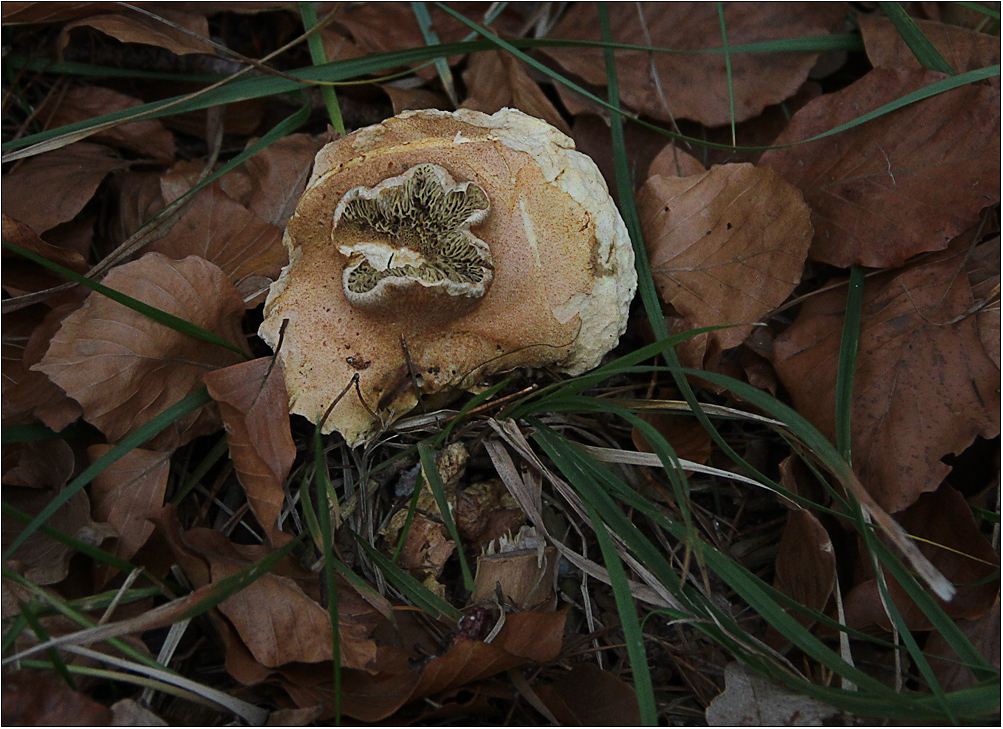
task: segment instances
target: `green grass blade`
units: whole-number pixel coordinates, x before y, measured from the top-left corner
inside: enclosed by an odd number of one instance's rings
[[[26,623],[35,634],[40,644],[50,641],[50,636],[39,621],[31,604],[19,603],[20,613]],[[52,663],[55,670],[63,679],[70,689],[77,690],[76,684],[60,654],[53,648],[48,648],[46,654]]]
[[[223,435],[203,458],[195,469],[188,477],[169,502],[177,507],[184,499],[195,487],[205,475],[228,451],[228,441],[227,436]]]
[[[345,134],[346,130],[335,90],[330,86],[322,86],[320,90],[331,121],[332,126],[337,133]],[[323,45],[323,40],[319,33],[310,33],[307,40],[312,62],[316,66],[322,66],[328,62]],[[309,33],[317,24],[317,17],[313,2],[300,2],[299,7],[304,29]]]
[[[2,240],[3,246],[47,269],[86,287],[128,308],[178,332],[211,344],[225,348],[238,354],[245,359],[251,359],[242,349],[215,334],[176,316],[163,311],[143,302],[105,286],[8,241]]]
[[[334,489],[330,482],[327,463],[324,453],[321,429],[319,425],[315,429],[313,442],[316,491],[318,507],[321,511],[317,518],[319,525],[323,555],[324,574],[333,650],[332,671],[333,669],[334,719],[336,726],[341,724],[341,658],[337,584],[335,578],[333,541],[329,498],[334,498]]]
[[[438,472],[433,451],[427,442],[418,443],[418,450],[426,482],[434,497],[448,531],[455,544],[455,548],[460,562],[465,588],[472,592],[474,588],[474,580],[455,521],[452,516],[444,485]]]
[[[15,551],[43,524],[77,492],[92,481],[98,474],[132,450],[140,446],[179,419],[212,401],[206,389],[202,388],[190,394],[155,417],[126,437],[86,469],[65,487],[24,529],[10,544],[3,554],[3,562],[10,560]]]
[[[919,62],[926,68],[953,76],[957,74],[953,68],[943,57],[901,5],[897,2],[880,2],[879,5],[895,26],[897,31]]]
[[[2,445],[33,442],[40,442],[81,436],[87,433],[87,428],[76,425],[70,425],[58,433],[39,423],[3,426],[2,431]]]
[[[731,54],[728,42],[726,25],[724,13],[724,8],[722,2],[717,2],[716,6],[718,15],[722,39],[722,47],[726,50],[724,51],[726,70],[726,79],[728,91],[729,103],[729,110],[732,145],[737,144],[735,112],[733,77],[731,59]]]
[[[440,39],[434,29],[434,25],[425,2],[410,2],[411,8],[426,44],[432,46],[441,45]],[[446,57],[440,56],[433,61],[444,90],[454,107],[458,107],[459,103],[455,87],[455,82]]]
[[[587,511],[603,556],[604,563],[608,572],[624,635],[633,675],[633,680],[643,726],[658,726],[658,713],[655,702],[651,677],[646,654],[643,633],[641,629],[634,600],[628,585],[627,578],[614,545],[605,525],[594,508],[588,504]]]
[[[852,464],[851,455],[852,399],[859,341],[865,272],[862,266],[852,266],[848,287],[847,303],[844,317],[842,337],[837,370],[836,387],[835,416],[837,449],[848,464]]]

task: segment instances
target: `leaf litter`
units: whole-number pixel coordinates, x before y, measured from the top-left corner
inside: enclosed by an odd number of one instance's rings
[[[192,636],[183,664],[206,660],[222,669],[212,683],[274,710],[273,722],[324,722],[341,713],[358,721],[435,721],[458,715],[493,722],[638,723],[638,700],[617,632],[619,620],[580,496],[539,448],[527,421],[487,420],[477,411],[438,445],[437,466],[461,540],[454,542],[409,446],[462,404],[449,392],[374,450],[354,453],[328,438],[323,451],[341,509],[330,513],[313,495],[312,425],[289,417],[281,368],[253,336],[265,292],[287,260],[281,234],[309,177],[312,157],[332,133],[319,112],[308,123],[193,195],[141,249],[112,267],[101,283],[219,335],[249,358],[179,333],[97,293],[67,288],[4,306],[4,426],[75,427],[62,438],[3,445],[4,506],[38,514],[70,480],[155,416],[205,387],[212,400],[115,462],[65,502],[47,526],[140,567],[174,602],[129,601],[125,575],[37,532],[6,563],[60,600],[122,588],[106,634],[153,633],[210,599],[207,619],[171,630]],[[671,332],[724,324],[679,346],[681,360],[776,393],[835,442],[835,390],[850,265],[868,265],[850,424],[853,466],[866,491],[909,532],[927,559],[959,588],[956,599],[939,604],[991,663],[999,631],[998,549],[981,514],[998,512],[990,475],[969,455],[999,434],[999,77],[948,91],[824,139],[802,142],[945,77],[923,69],[890,20],[878,13],[826,2],[805,7],[728,4],[721,18],[713,5],[615,4],[609,9],[616,42],[687,50],[857,31],[872,70],[853,60],[860,51],[708,54],[616,51],[622,103],[632,112],[698,139],[730,143],[732,121],[743,149],[708,150],[629,124],[626,157],[654,283]],[[210,122],[222,130],[221,159],[234,155],[295,108],[291,96],[228,106],[222,122],[200,113],[127,123],[9,166],[3,180],[4,239],[82,274],[200,181],[214,155]],[[750,462],[811,503],[797,510],[759,490],[688,473],[692,516],[702,537],[817,616],[789,611],[792,618],[824,640],[835,640],[823,617],[887,636],[890,625],[867,550],[848,530],[839,490],[827,490],[764,425],[723,419],[722,435]],[[184,74],[263,55],[301,32],[300,17],[285,8],[202,5],[181,10],[83,6],[74,10],[24,2],[3,7],[19,53],[37,28],[48,28],[62,57]],[[820,723],[836,710],[763,681],[703,635],[654,611],[683,608],[677,597],[620,543],[631,593],[638,598],[659,705],[670,723]],[[508,53],[492,50],[448,58],[466,107],[490,111],[511,105],[569,132],[616,186],[606,112]],[[122,80],[66,82],[39,73],[19,80],[38,108],[5,104],[6,140],[153,101],[149,85]],[[682,520],[675,492],[641,431],[589,413],[548,412],[543,419]],[[408,4],[346,4],[320,32],[331,61],[426,45]],[[650,402],[638,411],[684,458],[723,472],[734,467],[693,420],[663,410],[678,383],[648,372],[621,374],[595,392],[614,402]],[[433,66],[405,78],[336,90],[350,130],[406,108],[451,108]],[[999,43],[969,11],[923,7],[917,25],[958,73],[999,63]],[[591,3],[567,12],[547,5],[507,7],[490,27],[507,37],[600,40],[598,13]],[[901,584],[883,571],[891,600],[921,639],[946,690],[971,686],[976,679]],[[602,94],[607,71],[601,49],[544,47],[530,55]],[[748,608],[672,538],[656,532],[682,581],[742,614]],[[46,292],[62,279],[5,248],[3,287],[9,298]],[[765,621],[744,617],[740,625],[822,685],[832,677]],[[414,602],[416,594],[356,543],[349,529],[399,565],[462,619]],[[318,520],[331,518],[338,571],[331,591],[317,549],[291,543],[306,531],[319,546]],[[216,600],[231,579],[290,545],[297,548],[249,585]],[[434,6],[432,21],[442,43],[464,39],[469,28]],[[499,403],[554,381],[549,374],[517,373]],[[456,561],[461,553],[479,564],[477,599],[468,603]],[[31,594],[5,578],[5,631]],[[340,695],[336,702],[329,596],[337,595]],[[39,702],[52,711],[81,695],[40,684]],[[639,309],[620,354],[651,337]],[[187,702],[162,697],[153,707],[184,724]],[[529,521],[538,546],[505,556],[501,545],[526,535]],[[703,399],[742,409],[749,405],[721,390],[704,390]],[[461,4],[462,14],[480,24],[490,18],[487,5]],[[276,21],[254,44],[245,33],[261,17]],[[4,544],[24,526],[5,510]],[[195,486],[175,507],[166,506],[186,480]],[[311,64],[301,44],[289,69]],[[215,452],[201,436],[226,431]],[[209,40],[235,50],[213,58]],[[872,650],[854,638],[842,650]],[[463,465],[446,465],[460,447]]]

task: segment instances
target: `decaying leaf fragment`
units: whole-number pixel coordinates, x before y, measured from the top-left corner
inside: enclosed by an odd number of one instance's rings
[[[638,207],[653,277],[663,298],[685,317],[688,328],[716,325],[738,325],[709,335],[712,344],[708,356],[740,344],[752,330],[754,322],[782,303],[799,282],[812,234],[810,212],[799,191],[771,170],[747,164],[719,165],[701,174],[681,178],[658,175],[650,177],[638,195]]]
[[[836,715],[839,710],[809,697],[795,694],[741,663],[733,662],[725,667],[726,689],[710,703],[706,711],[708,726],[822,726],[824,720]]]
[[[33,369],[43,372],[84,408],[84,418],[105,433],[112,442],[117,441],[196,389],[207,372],[240,361],[240,355],[222,347],[208,344],[159,323],[97,293],[91,293],[81,308],[66,317],[43,358]],[[148,253],[139,260],[113,269],[103,281],[106,286],[209,330],[237,346],[246,347],[240,326],[245,304],[218,267],[194,255],[178,262],[156,253]],[[198,432],[188,432],[197,418],[195,413],[173,427],[174,436],[194,437]]]
[[[947,453],[960,453],[978,435],[993,438],[1000,430],[999,370],[983,349],[974,313],[972,290],[964,270],[966,251],[945,251],[901,270],[866,279],[851,418],[853,465],[866,489],[887,512],[898,512],[915,502],[922,493],[935,490],[951,469],[940,460]],[[835,439],[834,401],[836,373],[845,308],[846,290],[839,288],[813,296],[804,303],[793,325],[777,338],[774,345],[774,362],[778,375],[792,397],[796,409],[831,439]]]

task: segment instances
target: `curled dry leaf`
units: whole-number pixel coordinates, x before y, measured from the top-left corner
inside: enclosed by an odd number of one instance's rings
[[[811,210],[815,236],[809,257],[836,266],[897,267],[918,253],[945,249],[953,238],[976,223],[981,209],[1000,200],[1000,90],[987,85],[971,85],[940,93],[842,133],[812,142],[795,144],[836,127],[943,78],[943,74],[922,70],[877,68],[843,90],[817,98],[797,113],[774,144],[794,146],[766,151],[760,163],[774,168],[790,183],[802,190]]]
[[[812,235],[809,212],[799,192],[773,171],[748,164],[717,166],[702,174],[684,178],[652,176],[639,193],[638,208],[652,272],[662,297],[685,317],[688,328],[716,325],[738,325],[709,335],[708,356],[740,344],[753,329],[753,323],[784,301],[798,283]]]
[[[978,435],[991,438],[1000,432],[999,370],[984,352],[973,312],[973,297],[964,269],[965,251],[940,253],[904,269],[866,280],[865,286],[851,422],[854,468],[867,490],[886,511],[898,512],[915,502],[922,493],[936,489],[951,469],[939,459],[948,453],[960,453]],[[812,297],[803,305],[794,324],[774,341],[774,365],[781,380],[793,399],[795,408],[831,440],[835,440],[835,382],[847,292],[841,287]]]
[[[543,119],[566,134],[571,135],[570,128],[536,82],[530,76],[522,62],[507,52],[491,51],[472,54],[463,77],[471,94],[461,106],[491,114],[505,107],[516,108],[532,116]]]
[[[975,620],[983,616],[999,597],[999,557],[991,544],[981,534],[970,507],[959,492],[946,483],[933,493],[924,494],[911,507],[898,515],[898,521],[915,539],[924,555],[957,587],[957,593],[951,602],[937,601],[950,618]],[[892,626],[883,608],[876,579],[872,577],[859,582],[845,597],[845,614],[848,627],[864,629],[877,625],[889,631]],[[933,626],[926,614],[908,596],[906,592],[886,571],[885,576],[890,596],[911,630],[931,630]],[[873,565],[865,564],[863,573],[873,575]]]
[[[284,483],[296,455],[296,449],[289,426],[288,399],[280,364],[273,358],[261,358],[208,373],[204,379],[209,392],[217,403],[226,429],[232,463],[248,497],[248,504],[273,546],[281,546],[290,538],[281,532],[278,525],[278,517],[284,501]]]
[[[732,119],[725,54],[650,53],[618,51],[616,55],[621,99],[636,110],[665,121],[682,118],[695,120],[710,126],[727,125]],[[682,50],[694,50],[721,47],[721,21],[715,4],[649,3],[618,3],[610,6],[610,24],[615,42]],[[839,27],[845,18],[845,3],[725,3],[723,11],[729,45],[826,34]],[[757,116],[766,106],[778,103],[794,95],[805,80],[818,57],[818,53],[749,53],[730,56],[735,122]],[[606,74],[602,48],[543,48],[567,71],[594,85],[606,85]],[[567,13],[552,35],[556,38],[601,41],[596,3],[581,3]]]
[[[69,42],[70,31],[78,27],[89,27],[106,34],[124,43],[137,43],[164,48],[178,55],[193,53],[212,53],[212,47],[206,42],[209,37],[208,22],[204,16],[189,12],[178,11],[161,6],[151,10],[157,18],[124,9],[119,5],[113,14],[93,15],[65,25],[58,40],[58,48],[61,54]]]
[[[119,536],[112,553],[128,561],[144,545],[154,530],[154,525],[147,519],[157,513],[163,505],[170,468],[170,453],[136,448],[130,451],[99,474],[92,483],[93,517],[113,525]],[[104,455],[113,447],[109,445],[96,445],[88,449],[92,463]]]
[[[88,142],[78,142],[57,150],[36,156],[28,160],[3,177],[2,186],[2,212],[23,223],[39,234],[74,218],[93,196],[102,180],[111,172],[126,166],[108,147]],[[46,204],[39,204],[42,199]]]
[[[636,693],[633,687],[610,672],[601,669],[593,663],[579,663],[551,684],[535,687],[538,696],[559,721],[566,726],[641,726],[641,718]]]
[[[39,112],[40,118],[46,120],[46,129],[53,129],[109,113],[130,109],[140,106],[142,102],[138,99],[111,89],[98,86],[89,85],[72,88],[60,95],[49,97]],[[149,119],[116,126],[99,132],[90,137],[93,141],[130,150],[164,164],[170,164],[175,156],[174,137],[158,119]]]
[[[990,66],[1000,63],[1000,43],[998,37],[952,25],[920,19],[914,19],[920,30],[956,72],[960,73]],[[894,24],[887,17],[862,15],[857,18],[868,57],[874,67],[922,69],[922,64],[903,39]],[[988,80],[991,85],[999,88],[1000,80],[998,76]]]
[[[198,388],[205,373],[240,361],[239,354],[175,331],[97,293],[92,293],[82,307],[66,318],[42,360],[33,369],[43,372],[82,406],[85,419],[116,442]],[[240,327],[245,305],[235,289],[216,266],[194,255],[178,262],[156,253],[148,253],[137,261],[113,269],[104,280],[105,285],[212,332],[237,346],[246,347]],[[195,413],[170,428],[166,438],[198,436]]]

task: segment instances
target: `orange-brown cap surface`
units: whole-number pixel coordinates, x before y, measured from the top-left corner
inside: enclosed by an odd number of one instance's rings
[[[417,403],[416,385],[425,394],[452,386],[471,387],[493,372],[551,364],[573,375],[595,367],[625,330],[628,308],[636,287],[632,250],[626,230],[594,162],[574,150],[573,141],[543,121],[505,108],[492,116],[469,110],[407,112],[333,142],[318,152],[312,178],[284,234],[291,261],[271,288],[259,334],[275,349],[284,321],[288,321],[280,351],[292,411],[318,422],[357,375],[357,387],[350,387],[325,420],[323,432],[338,430],[352,447],[367,442]]]

